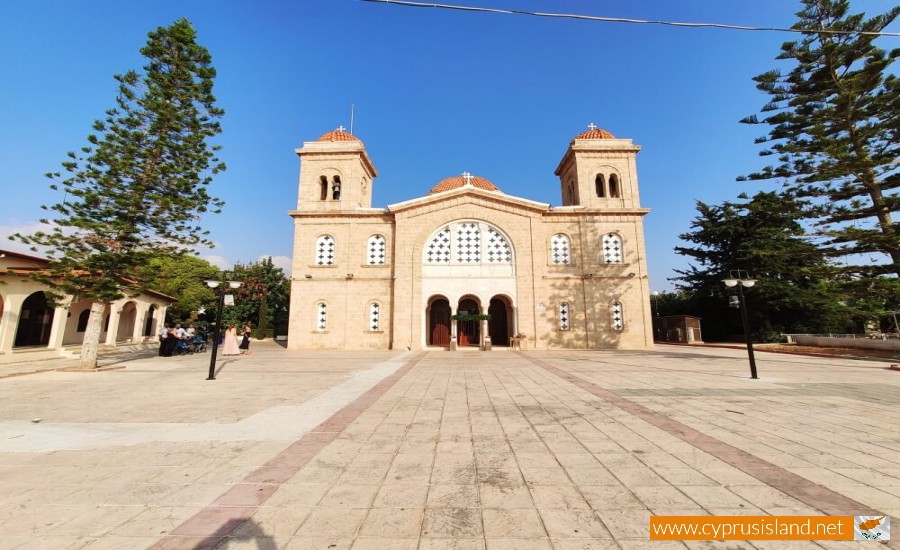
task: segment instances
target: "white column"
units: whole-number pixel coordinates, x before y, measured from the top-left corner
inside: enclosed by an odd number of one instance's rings
[[[69,308],[64,306],[55,308],[47,348],[60,352],[62,347],[62,342],[64,337],[66,324],[68,318]],[[71,300],[67,305],[67,306],[71,306]]]
[[[124,302],[118,301],[109,304],[107,311],[109,315],[109,321],[108,328],[104,342],[107,345],[115,347],[116,343],[120,310]]]

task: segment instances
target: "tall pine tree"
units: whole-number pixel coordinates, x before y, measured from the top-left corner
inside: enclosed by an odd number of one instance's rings
[[[887,53],[875,46],[876,35],[900,15],[900,6],[866,20],[865,14],[849,14],[849,0],[803,0],[803,7],[793,28],[803,31],[801,40],[783,43],[778,59],[793,62],[793,68],[785,74],[775,69],[756,77],[757,88],[771,97],[762,110],[766,118],[748,117],[740,122],[769,125],[768,135],[756,140],[769,146],[759,154],[776,157],[778,163],[746,177],[753,180],[775,179],[784,183],[786,193],[813,199],[815,208],[810,211],[827,240],[824,245],[831,256],[842,258],[845,271],[855,279],[884,275],[900,276],[900,224],[892,220],[900,206],[897,190],[900,185],[900,79],[889,71],[900,50]],[[893,287],[896,279],[881,281]],[[829,31],[845,31],[849,34],[837,34]]]
[[[677,270],[676,285],[688,298],[687,305],[689,312],[704,318],[705,336],[711,339],[726,339],[741,332],[740,317],[728,308],[728,292],[722,282],[734,269],[746,270],[760,282],[746,293],[752,330],[758,338],[769,339],[784,333],[826,332],[847,329],[846,324],[853,314],[841,301],[841,297],[830,277],[830,268],[822,251],[807,240],[800,221],[805,206],[804,202],[783,197],[773,192],[761,192],[749,199],[742,195],[741,202],[725,202],[719,206],[697,202],[698,215],[692,222],[691,231],[679,236],[689,245],[675,248],[676,253],[692,258],[693,262],[686,270]]]
[[[51,187],[65,192],[65,200],[48,208],[56,213],[53,218],[42,220],[49,228],[30,235],[14,235],[21,242],[46,249],[52,262],[49,271],[41,275],[41,280],[52,287],[57,296],[64,294],[94,300],[82,348],[81,367],[95,368],[104,312],[110,302],[146,289],[147,278],[140,275],[150,258],[163,254],[182,254],[195,245],[213,246],[198,223],[204,213],[219,211],[223,203],[206,192],[213,176],[225,169],[208,140],[221,132],[219,120],[225,112],[217,107],[212,88],[216,74],[208,50],[196,42],[196,31],[188,20],[183,19],[149,33],[148,43],[139,51],[148,59],[141,75],[134,70],[114,77],[119,82],[116,107],[107,111],[104,119],[95,122],[86,146],[68,154],[69,159],[62,164],[66,172],[46,174],[55,182]]]

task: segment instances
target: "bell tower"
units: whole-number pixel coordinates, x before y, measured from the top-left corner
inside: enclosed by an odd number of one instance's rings
[[[321,136],[316,141],[304,142],[303,146],[295,150],[301,161],[300,171],[297,209],[301,211],[338,211],[372,207],[372,184],[377,172],[366,151],[363,142],[348,132],[342,126]]]
[[[594,209],[636,208],[640,207],[636,166],[636,156],[640,148],[629,139],[618,139],[609,132],[591,123],[586,131],[574,137],[554,173],[560,178],[562,206],[581,206]]]

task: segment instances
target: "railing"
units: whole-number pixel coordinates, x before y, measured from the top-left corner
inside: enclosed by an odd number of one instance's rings
[[[801,334],[785,334],[786,341],[791,344],[796,343],[796,337],[801,336],[828,338],[866,339],[867,340],[893,340],[900,339],[900,335],[893,333],[875,333],[861,334],[847,333],[843,334],[839,333],[815,334]]]

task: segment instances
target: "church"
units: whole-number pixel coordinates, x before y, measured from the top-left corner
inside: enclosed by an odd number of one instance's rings
[[[372,207],[372,194],[378,172],[362,141],[341,127],[297,148],[300,164],[297,208],[289,213],[294,222],[289,349],[479,349],[508,348],[545,350],[568,349],[650,349],[653,345],[643,220],[649,210],[640,206],[636,161],[640,147],[592,124],[569,142],[555,171],[559,179],[561,205],[550,205],[509,194],[484,177],[465,173],[434,183],[426,195],[383,207]]]

